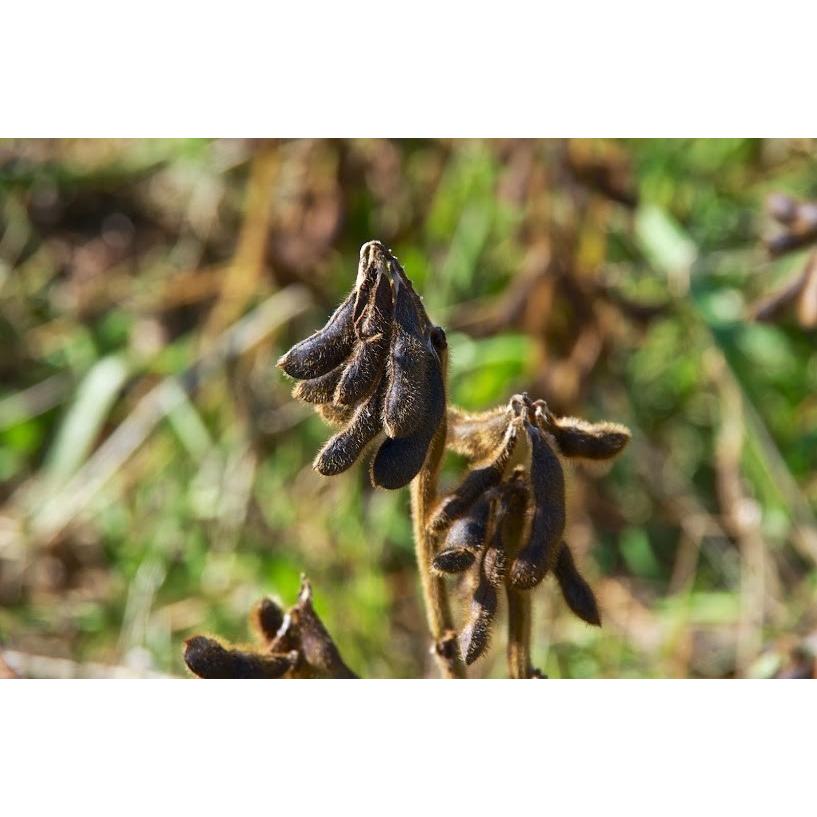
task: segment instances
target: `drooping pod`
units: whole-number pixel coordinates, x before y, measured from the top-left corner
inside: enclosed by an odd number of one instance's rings
[[[341,473],[351,467],[365,448],[377,435],[382,429],[383,388],[376,388],[368,400],[357,408],[349,421],[348,426],[330,439],[316,456],[313,466],[317,471],[325,476],[331,476]]]
[[[284,622],[285,616],[284,610],[274,601],[269,598],[264,598],[253,607],[250,616],[250,625],[260,640],[267,643],[272,642],[277,636]]]
[[[438,532],[445,530],[460,516],[466,512],[479,496],[499,484],[503,476],[506,467],[510,461],[517,443],[521,422],[514,419],[506,423],[505,435],[499,447],[492,452],[492,459],[487,465],[471,470],[461,484],[449,495],[441,500],[430,516],[428,526],[431,531]]]
[[[466,665],[470,665],[483,655],[489,643],[491,632],[491,626],[496,614],[498,603],[498,596],[496,588],[481,571],[480,579],[472,599],[469,620],[461,632],[459,639],[460,647]]]
[[[562,543],[554,569],[554,573],[560,587],[563,596],[570,609],[580,618],[593,626],[601,626],[601,619],[597,603],[592,590],[587,582],[581,575],[575,565],[571,551],[566,543]]]
[[[415,478],[423,466],[431,443],[445,415],[446,403],[444,372],[444,358],[447,353],[445,335],[441,329],[435,327],[436,331],[432,331],[429,342],[433,344],[434,351],[429,354],[429,363],[425,368],[425,387],[423,393],[423,404],[424,414],[421,425],[410,435],[398,438],[387,437],[380,446],[370,466],[370,476],[373,486],[389,489],[397,489],[405,486]]]
[[[394,317],[387,375],[387,384],[384,408],[384,427],[388,436],[395,439],[408,436],[418,429],[424,418],[425,403],[423,389],[426,382],[430,353],[427,347],[425,334],[426,324],[420,311],[422,307],[398,263],[392,259],[390,263],[394,304]]]
[[[520,474],[514,474],[507,482],[503,483],[497,491],[496,508],[491,534],[483,557],[482,570],[485,577],[494,587],[499,588],[504,584],[508,562],[508,548],[506,544],[507,524],[524,515],[527,502],[527,492]]]
[[[456,520],[449,529],[443,548],[433,557],[432,568],[439,573],[458,573],[468,569],[482,552],[492,528],[492,521],[495,496],[489,492],[480,497],[468,514]]]
[[[591,423],[581,419],[569,417],[557,418],[550,413],[543,401],[536,401],[535,406],[537,423],[543,430],[551,434],[555,440],[560,452],[566,457],[593,460],[603,460],[610,459],[618,455],[630,440],[630,431],[625,426],[610,422]]]
[[[276,365],[293,378],[304,380],[322,376],[344,361],[352,351],[355,338],[353,327],[353,317],[356,295],[354,289],[335,311],[325,326],[294,346],[278,360]]]
[[[539,584],[546,573],[554,565],[565,527],[565,480],[561,463],[540,429],[526,421],[525,428],[529,440],[531,458],[530,477],[533,506],[529,540],[514,559],[510,575],[511,584],[518,589],[529,589]]]
[[[184,659],[191,672],[203,678],[226,679],[271,679],[280,678],[294,667],[298,660],[298,653],[293,651],[281,654],[265,654],[237,648],[226,648],[216,640],[202,636],[194,636],[185,643]]]

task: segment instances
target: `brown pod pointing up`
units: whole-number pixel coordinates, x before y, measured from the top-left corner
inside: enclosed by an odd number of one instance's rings
[[[393,280],[394,316],[388,366],[388,377],[384,408],[384,429],[390,438],[407,437],[418,429],[424,418],[425,411],[424,388],[426,381],[426,369],[433,364],[424,333],[426,326],[418,308],[423,309],[402,270],[396,262],[391,262]]]
[[[382,419],[383,389],[378,387],[368,400],[357,408],[352,417],[347,428],[332,437],[324,446],[316,457],[312,467],[325,476],[332,476],[347,470],[357,459],[368,443],[375,438],[382,429]]]
[[[601,619],[597,603],[592,589],[576,568],[570,549],[566,543],[562,543],[557,559],[554,572],[564,598],[570,609],[580,618],[593,626],[601,626]]]
[[[531,449],[530,479],[532,488],[533,515],[528,542],[519,552],[512,566],[510,577],[511,584],[518,589],[529,589],[539,584],[548,570],[554,565],[565,527],[565,483],[563,469],[558,457],[545,439],[543,431],[526,421],[525,426]]]
[[[519,423],[512,419],[506,426],[505,436],[499,448],[493,450],[493,460],[485,466],[471,471],[453,493],[442,499],[431,515],[428,525],[430,530],[438,532],[444,530],[451,525],[454,520],[464,514],[477,498],[498,484],[501,480],[505,469],[512,456],[518,439]]]
[[[450,573],[461,572],[471,566],[484,547],[492,526],[494,499],[492,493],[485,493],[474,505],[468,515],[456,520],[450,528],[442,550],[434,556],[432,568],[439,573]]]
[[[539,403],[536,407],[537,422],[543,430],[551,434],[555,440],[560,451],[565,457],[593,460],[603,460],[610,459],[618,455],[630,440],[630,432],[625,426],[610,422],[591,423],[577,418],[566,417],[556,418]]]
[[[390,344],[393,309],[390,283],[386,272],[380,271],[368,302],[355,324],[355,330],[359,339],[338,383],[334,396],[334,402],[339,405],[354,405],[370,394],[381,377],[386,363],[386,357]]]
[[[268,643],[275,639],[285,620],[285,615],[283,610],[276,602],[269,598],[264,598],[253,607],[250,616],[250,624],[260,639]]]
[[[345,371],[345,365],[341,364],[322,376],[298,382],[292,392],[294,397],[308,403],[317,404],[325,404],[333,402],[335,391]]]
[[[483,573],[472,600],[469,621],[463,629],[459,638],[460,648],[466,665],[470,665],[484,654],[490,640],[491,626],[496,614],[498,602],[498,596],[496,588],[491,584]]]
[[[413,434],[400,438],[387,437],[380,446],[370,465],[370,476],[373,486],[389,489],[398,489],[408,484],[417,476],[425,461],[429,447],[444,417],[446,408],[445,389],[441,362],[437,354],[433,353],[425,370],[424,406],[424,415],[422,425]],[[444,336],[440,343],[444,344]]]
[[[293,652],[278,655],[257,653],[234,648],[226,648],[215,640],[202,636],[194,636],[185,643],[184,659],[189,669],[201,678],[228,679],[272,679],[281,677],[295,666],[298,658],[297,653]]]
[[[290,376],[297,379],[309,379],[319,377],[330,371],[346,359],[351,352],[354,344],[353,316],[356,294],[353,290],[336,310],[323,328],[294,346],[278,360],[277,366],[281,368]]]

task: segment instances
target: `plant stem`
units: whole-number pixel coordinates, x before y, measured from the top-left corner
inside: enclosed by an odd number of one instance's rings
[[[426,524],[429,511],[436,498],[438,473],[445,447],[447,427],[444,417],[430,446],[424,466],[411,484],[411,505],[416,554],[428,624],[434,642],[433,647],[435,657],[442,676],[446,678],[466,678],[465,669],[459,651],[445,580],[431,572],[431,563],[436,550],[436,538],[428,533]]]
[[[509,586],[507,588],[508,610],[508,634],[507,657],[510,678],[530,678],[532,674],[530,658],[531,618],[531,598],[529,592],[517,590]]]

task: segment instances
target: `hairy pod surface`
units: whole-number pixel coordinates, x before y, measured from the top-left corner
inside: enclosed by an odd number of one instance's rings
[[[334,401],[337,405],[354,406],[371,393],[381,378],[389,339],[382,335],[377,335],[358,342],[355,347],[353,354],[337,384],[334,394]]]
[[[466,665],[470,665],[483,655],[489,643],[491,632],[491,626],[496,614],[498,603],[498,596],[496,588],[489,582],[485,576],[481,575],[480,580],[473,597],[468,622],[462,630],[459,641],[462,654]]]
[[[250,614],[250,621],[252,628],[263,641],[270,642],[276,638],[284,622],[285,615],[283,610],[276,602],[269,598],[264,598],[255,605]]]
[[[184,660],[191,671],[202,678],[237,679],[272,679],[281,677],[295,666],[298,656],[295,652],[278,655],[256,653],[235,648],[226,648],[217,641],[203,636],[194,636],[185,643]]]
[[[545,415],[537,411],[537,419],[544,418],[541,427],[553,436],[561,453],[566,457],[593,460],[606,460],[617,456],[630,440],[630,432],[625,426],[610,422],[592,423],[576,418],[552,418],[544,419]]]
[[[382,429],[382,420],[383,388],[377,388],[370,398],[356,409],[347,427],[330,439],[316,456],[313,466],[317,471],[325,476],[332,476],[343,472],[353,465],[367,444],[373,440]]]
[[[330,403],[315,406],[316,411],[322,418],[327,423],[332,426],[341,428],[347,426],[351,421],[355,411],[354,407],[338,406]]]
[[[502,442],[508,425],[508,413],[505,405],[477,414],[469,414],[453,407],[449,409],[448,420],[448,435],[446,443],[447,448],[472,460],[483,460],[489,458]]]
[[[301,381],[293,388],[293,397],[312,404],[325,404],[333,402],[335,391],[344,374],[344,364],[341,364],[322,376]]]
[[[304,380],[318,377],[325,374],[345,360],[352,350],[354,340],[353,319],[356,294],[353,290],[336,310],[323,328],[294,346],[278,360],[277,365],[293,378]]]
[[[387,435],[392,438],[406,437],[418,429],[423,419],[425,405],[423,389],[427,379],[427,368],[433,365],[432,354],[426,345],[425,324],[418,311],[417,299],[400,268],[394,263],[392,269],[393,278],[394,318],[388,369],[388,380],[384,409],[384,425]]]
[[[554,572],[564,598],[570,609],[580,618],[593,626],[601,626],[601,619],[597,603],[592,589],[576,568],[571,551],[566,543],[562,543],[557,559]]]
[[[397,489],[405,486],[415,478],[424,464],[430,445],[445,415],[446,400],[442,364],[436,353],[433,353],[425,370],[425,384],[423,405],[424,415],[422,423],[416,431],[409,436],[398,438],[387,437],[380,446],[371,464],[370,473],[371,482],[374,486],[389,489]]]
[[[554,565],[565,527],[565,486],[564,473],[559,459],[538,427],[526,422],[526,429],[531,449],[530,479],[533,502],[533,515],[529,541],[519,552],[512,566],[510,577],[511,584],[518,589],[529,589],[540,583],[547,571]]]
[[[512,456],[518,440],[519,426],[512,421],[509,426],[506,418],[506,428],[504,437],[499,448],[492,451],[494,459],[486,466],[472,470],[454,492],[440,501],[430,517],[428,525],[431,531],[438,532],[446,530],[456,519],[465,514],[478,498],[501,482],[504,471]]]

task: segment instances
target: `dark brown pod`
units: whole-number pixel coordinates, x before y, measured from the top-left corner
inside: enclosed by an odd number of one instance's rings
[[[300,381],[293,390],[293,397],[312,404],[326,404],[332,402],[338,385],[345,371],[345,365],[341,364],[322,376],[306,380]]]
[[[593,591],[585,579],[581,576],[576,567],[570,549],[566,543],[562,543],[557,559],[554,572],[564,598],[570,609],[580,618],[593,626],[601,626],[601,619],[598,607]]]
[[[476,499],[500,483],[505,469],[513,454],[518,438],[519,424],[511,420],[510,425],[506,425],[505,436],[499,449],[493,451],[494,459],[486,466],[472,470],[454,492],[442,499],[432,513],[428,525],[429,529],[436,532],[445,530],[459,517],[466,513]]]
[[[380,446],[370,466],[370,476],[373,486],[389,489],[398,489],[408,484],[417,476],[425,461],[429,446],[445,415],[445,385],[443,379],[442,366],[436,354],[431,355],[431,364],[425,370],[424,415],[422,424],[417,431],[409,436],[395,439],[387,437]]]
[[[593,460],[603,460],[610,459],[618,455],[630,440],[630,432],[625,426],[610,422],[592,423],[576,418],[556,418],[551,416],[549,421],[544,421],[542,427],[553,436],[560,451],[566,457]],[[537,417],[542,416],[537,412]]]
[[[546,573],[555,563],[558,548],[563,536],[565,521],[565,485],[563,469],[557,456],[545,439],[540,429],[526,422],[525,426],[531,448],[531,458],[530,475],[534,508],[528,543],[519,552],[513,564],[510,576],[511,584],[518,589],[529,589],[539,584]]]
[[[336,310],[323,328],[294,346],[278,360],[277,366],[281,368],[290,376],[297,379],[309,379],[319,377],[330,371],[348,357],[352,350],[355,337],[353,329],[353,316],[356,294],[353,290]]]
[[[424,323],[417,309],[416,297],[398,264],[392,263],[394,308],[391,344],[389,353],[388,378],[384,407],[384,429],[390,438],[404,438],[418,430],[425,413],[425,397],[423,389],[427,377],[426,370],[433,365],[432,355],[426,343]]]
[[[276,602],[269,598],[265,598],[256,604],[250,615],[250,622],[253,629],[262,640],[270,642],[275,639],[284,622],[285,615],[283,610]]]
[[[470,665],[483,655],[489,643],[492,624],[496,614],[498,602],[497,590],[482,576],[473,597],[469,620],[459,636],[460,648],[466,665]]]
[[[303,577],[298,601],[291,611],[292,622],[300,637],[301,653],[305,661],[313,668],[323,675],[333,678],[357,678],[355,674],[344,662],[337,647],[313,608],[311,584]]]
[[[281,677],[295,666],[298,656],[295,652],[278,655],[257,653],[233,648],[226,648],[215,640],[202,636],[196,636],[187,640],[185,644],[184,659],[191,672],[203,678],[238,679],[272,679]]]
[[[380,334],[390,339],[394,313],[391,283],[386,272],[381,270],[378,274],[374,288],[366,308],[354,326],[360,338],[369,338]]]
[[[457,574],[464,572],[474,564],[476,556],[474,552],[465,548],[459,547],[448,547],[436,554],[432,563],[432,567],[436,573]]]
[[[385,364],[388,347],[388,338],[383,335],[376,335],[358,342],[350,359],[337,383],[336,389],[334,393],[334,402],[338,405],[355,405],[371,393],[381,378]]]
[[[347,428],[332,437],[324,446],[316,457],[312,467],[325,476],[332,476],[347,470],[357,459],[367,444],[373,440],[382,429],[382,420],[383,388],[377,388],[372,396],[356,409]]]

